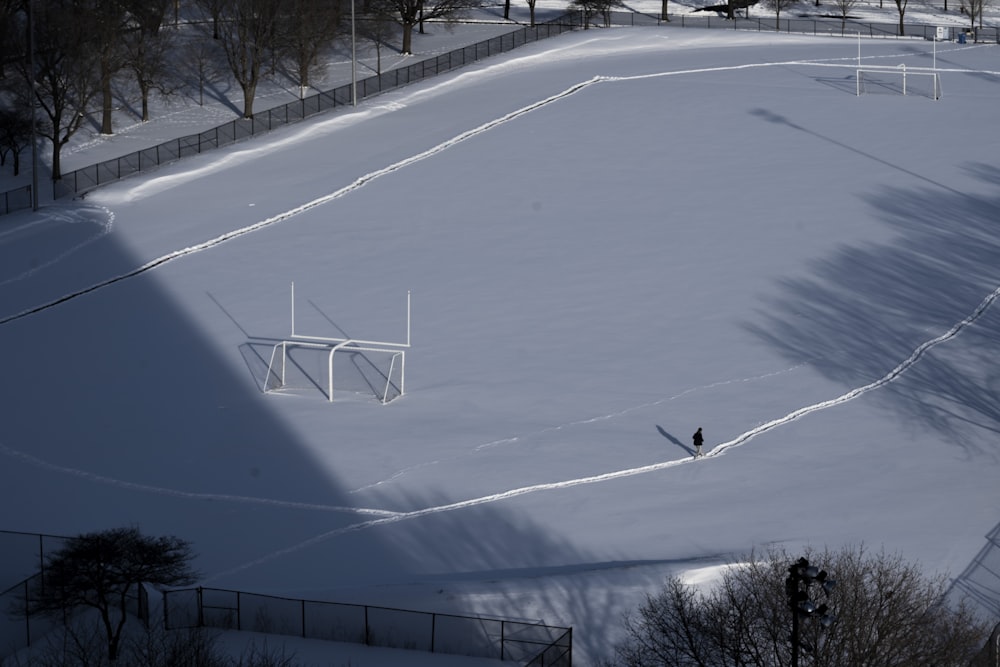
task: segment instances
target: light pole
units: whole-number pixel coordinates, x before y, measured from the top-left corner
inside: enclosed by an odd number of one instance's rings
[[[32,182],[31,187],[32,211],[37,211],[39,207],[38,178],[37,116],[37,81],[35,59],[34,13],[32,0],[27,2],[29,62],[30,71],[31,121],[31,157],[32,163],[31,170],[32,174],[31,178]]]
[[[351,0],[351,43],[352,55],[351,59],[352,65],[352,106],[356,107],[357,103],[356,76],[356,43],[355,20],[355,0]]]
[[[828,628],[835,620],[835,616],[828,613],[828,606],[824,604],[816,605],[810,598],[812,585],[817,585],[823,593],[825,598],[829,596],[836,584],[835,580],[829,579],[826,571],[810,564],[806,558],[801,558],[788,568],[789,575],[786,581],[786,592],[792,616],[791,653],[791,667],[799,667],[799,654],[803,644],[800,638],[800,617],[818,617],[822,628]],[[806,646],[807,650],[814,650],[816,647]]]

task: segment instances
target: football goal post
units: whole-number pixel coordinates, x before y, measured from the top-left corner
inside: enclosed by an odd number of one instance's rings
[[[265,393],[289,387],[293,376],[306,385],[311,385],[324,392],[331,403],[334,399],[335,381],[339,390],[374,394],[383,405],[405,393],[405,372],[406,352],[410,347],[410,332],[411,296],[407,291],[405,342],[395,342],[304,334],[296,329],[295,304],[295,285],[291,285],[291,333],[289,337],[276,342],[272,348],[263,385]]]
[[[856,70],[857,90],[857,95],[877,93],[911,95],[923,96],[935,100],[941,99],[941,88],[940,77],[937,71],[924,69],[907,68],[904,63],[896,67],[884,66],[867,66]]]

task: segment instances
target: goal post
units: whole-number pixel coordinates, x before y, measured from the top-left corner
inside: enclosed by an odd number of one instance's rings
[[[295,285],[291,285],[291,332],[289,338],[275,342],[272,348],[263,385],[265,393],[288,387],[290,374],[295,371],[306,381],[326,393],[329,402],[334,401],[335,379],[335,368],[338,369],[337,387],[344,385],[344,372],[354,376],[357,387],[374,394],[383,405],[405,394],[406,351],[410,348],[411,318],[411,294],[407,291],[405,342],[396,342],[305,334],[296,329],[295,306]],[[297,361],[292,355],[296,352],[311,359]],[[335,365],[335,360],[349,358],[349,363]]]
[[[886,66],[882,67],[874,66],[859,67],[856,72],[857,89],[855,93],[859,96],[876,92],[882,92],[890,94],[914,95],[926,97],[935,100],[940,100],[942,92],[939,73],[935,70],[908,68],[904,63],[896,67]]]

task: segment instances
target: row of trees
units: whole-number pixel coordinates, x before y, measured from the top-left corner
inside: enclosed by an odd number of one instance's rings
[[[868,552],[863,546],[813,552],[797,560],[780,548],[729,567],[709,589],[698,589],[674,577],[624,619],[624,637],[605,667],[780,667],[800,664],[818,667],[968,667],[973,660],[998,657],[983,645],[988,635],[987,624],[960,601],[948,600],[948,580],[943,576],[926,576],[921,568],[898,555]],[[216,667],[219,662],[161,662],[153,654],[179,648],[169,637],[145,636],[124,645],[129,601],[140,584],[168,587],[191,585],[198,576],[190,566],[193,555],[189,543],[175,537],[147,537],[134,527],[83,534],[47,557],[42,585],[10,611],[17,613],[47,614],[63,622],[65,636],[78,653],[93,654],[95,644],[104,646],[97,657],[77,664],[116,663],[124,646],[146,648],[145,665],[200,665]],[[821,585],[825,603],[816,609],[809,599],[811,584]],[[86,626],[87,610],[98,620]],[[807,568],[810,561],[825,568]]]
[[[961,11],[968,16],[971,22],[970,28],[975,31],[977,20],[981,29],[983,20],[983,10],[990,0],[959,0]],[[836,9],[837,15],[842,21],[842,26],[846,25],[852,11],[860,4],[860,0],[832,0],[831,4]],[[802,0],[763,0],[764,6],[774,12],[776,21],[780,21],[782,12],[793,9]],[[760,0],[727,0],[726,5],[727,19],[734,19],[736,9],[745,9],[751,5],[755,4]],[[905,35],[904,17],[906,12],[909,0],[893,0],[898,14],[898,28],[900,37]],[[662,0],[662,19],[667,21],[667,0]],[[944,0],[943,11],[948,12],[948,2]],[[815,0],[815,6],[820,6],[820,0]],[[883,0],[879,0],[879,8],[883,7]]]
[[[32,109],[36,109],[37,134],[52,143],[52,178],[61,178],[60,152],[85,122],[96,122],[101,134],[112,134],[116,108],[124,98],[140,107],[136,113],[144,122],[150,118],[150,95],[173,95],[197,86],[199,101],[207,82],[228,75],[242,89],[244,118],[252,118],[257,87],[265,77],[279,70],[297,80],[303,91],[321,66],[323,54],[348,33],[353,12],[357,38],[372,40],[379,48],[392,38],[400,37],[402,53],[411,53],[413,32],[429,20],[452,20],[482,0],[359,0],[357,9],[350,0],[0,0],[0,164],[12,155],[17,169],[19,152],[30,142]],[[122,91],[136,91],[133,99]]]
[[[775,550],[726,569],[718,582],[707,591],[696,588],[675,577],[668,580],[661,591],[648,595],[644,604],[624,619],[625,636],[606,667],[780,667],[796,663],[790,638],[798,635],[802,666],[820,667],[967,667],[986,642],[989,632],[987,625],[967,605],[947,599],[948,581],[944,576],[926,576],[917,565],[906,561],[899,555],[867,552],[863,547],[846,547],[838,551],[808,552],[808,561],[819,564],[836,580],[818,620],[810,608],[803,610],[798,597],[790,597],[786,582],[796,560],[784,550]],[[793,615],[798,615],[799,634],[793,631]]]

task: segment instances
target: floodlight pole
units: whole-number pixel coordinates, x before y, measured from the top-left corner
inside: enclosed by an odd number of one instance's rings
[[[351,59],[352,63],[352,106],[357,106],[357,89],[356,82],[357,78],[356,73],[356,42],[355,19],[355,0],[351,0],[351,41],[352,55]]]
[[[800,636],[800,616],[818,617],[821,625],[825,628],[832,624],[835,617],[827,613],[828,609],[826,604],[816,605],[810,598],[810,589],[813,584],[818,584],[827,597],[837,582],[829,579],[826,572],[810,564],[806,558],[801,558],[788,568],[789,575],[785,582],[786,594],[792,618],[791,649],[791,667],[799,667],[799,659],[801,643]]]
[[[32,211],[37,211],[39,207],[37,126],[37,82],[35,58],[35,46],[33,1],[29,0],[27,4],[28,21],[29,61],[31,80],[31,171],[31,191]]]

